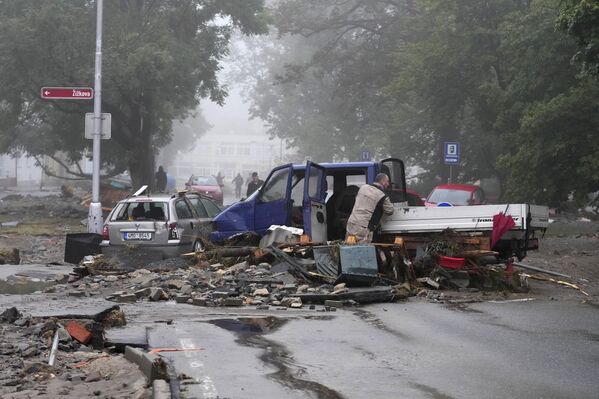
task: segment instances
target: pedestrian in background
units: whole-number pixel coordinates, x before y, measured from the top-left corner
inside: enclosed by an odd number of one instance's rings
[[[235,194],[236,198],[240,198],[241,196],[241,189],[243,185],[244,180],[240,173],[238,173],[234,179],[233,178],[232,183],[234,183],[235,187]]]
[[[159,166],[158,170],[155,174],[155,181],[156,189],[160,192],[164,192],[166,188],[167,180],[167,176],[165,171],[162,166],[163,165]]]
[[[257,172],[253,172],[251,176],[251,179],[248,185],[246,196],[248,197],[257,190],[259,189],[264,182],[258,178],[258,174]]]

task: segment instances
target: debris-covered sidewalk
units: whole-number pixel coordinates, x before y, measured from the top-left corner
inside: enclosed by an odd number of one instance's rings
[[[149,392],[146,388],[146,379],[136,366],[131,364],[121,355],[111,352],[104,348],[104,329],[125,324],[123,312],[116,306],[84,319],[74,318],[81,315],[42,318],[24,315],[15,307],[8,308],[0,314],[0,362],[3,366],[0,372],[0,396],[4,398],[29,398],[34,396],[51,397],[122,397],[139,398],[148,397]]]

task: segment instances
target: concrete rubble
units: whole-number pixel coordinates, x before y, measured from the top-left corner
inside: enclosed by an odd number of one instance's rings
[[[114,307],[100,315],[89,315],[89,319],[73,319],[53,317],[43,318],[24,315],[17,308],[13,307],[4,310],[0,315],[0,362],[3,366],[0,370],[0,396],[4,398],[25,398],[34,396],[55,397],[70,395],[85,397],[87,392],[93,392],[97,396],[104,394],[110,396],[116,392],[125,393],[131,397],[141,398],[149,395],[144,376],[121,355],[109,353],[104,347],[103,329],[123,324],[124,316],[118,307]],[[53,365],[48,364],[54,336],[58,344]],[[112,389],[107,385],[107,381],[111,381]]]

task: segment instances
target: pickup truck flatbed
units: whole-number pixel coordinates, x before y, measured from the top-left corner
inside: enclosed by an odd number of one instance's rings
[[[382,223],[382,234],[396,234],[438,232],[448,229],[471,232],[480,231],[491,231],[493,227],[493,216],[499,213],[505,213],[513,218],[515,225],[512,230],[519,231],[547,229],[548,225],[548,208],[543,206],[524,204],[506,204],[448,207],[403,207],[399,204],[394,204],[395,209],[394,214]]]
[[[515,224],[509,231],[505,232],[501,239],[492,247],[499,252],[501,258],[508,258],[514,255],[521,259],[525,257],[527,250],[538,249],[538,239],[535,234],[540,231],[544,232],[549,223],[548,210],[546,206],[523,204],[506,204],[448,207],[406,207],[399,204],[394,204],[394,214],[383,222],[381,228],[381,236],[390,240],[395,236],[401,236],[406,240],[421,246],[433,238],[435,234],[449,229],[464,237],[476,237],[480,249],[491,250],[491,239],[493,228],[493,216],[502,213],[510,216]]]

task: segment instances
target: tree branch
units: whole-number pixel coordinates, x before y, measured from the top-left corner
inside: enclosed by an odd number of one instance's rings
[[[60,176],[55,173],[52,169],[45,165],[41,159],[37,156],[32,156],[36,161],[37,165],[40,166],[46,175],[66,180],[74,180],[78,181],[83,180],[89,180],[91,177],[91,175],[82,173],[78,173],[73,171],[62,161],[54,156],[50,155],[45,155],[53,160],[63,167],[67,173],[77,177],[70,177]]]

